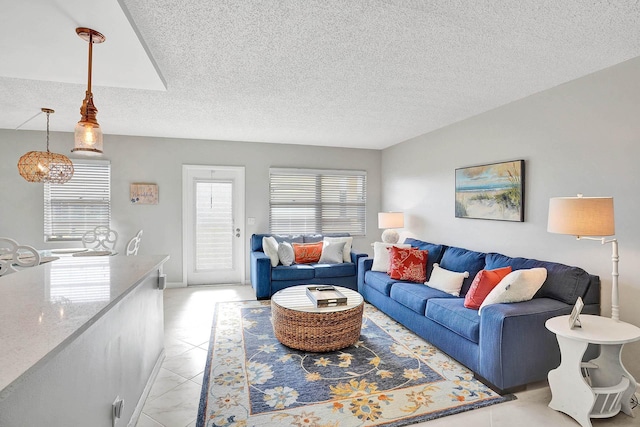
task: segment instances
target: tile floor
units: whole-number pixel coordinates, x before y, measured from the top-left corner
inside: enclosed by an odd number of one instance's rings
[[[250,286],[203,286],[165,290],[164,297],[165,319],[165,359],[138,421],[137,427],[195,427],[203,373],[207,352],[214,306],[216,302],[256,299]],[[430,427],[467,427],[471,425],[478,427],[575,427],[580,426],[571,418],[547,407],[551,393],[545,382],[528,387],[525,391],[517,393],[517,400],[418,424]],[[612,418],[592,421],[594,427],[640,427],[640,408],[635,408],[636,419],[620,414]]]

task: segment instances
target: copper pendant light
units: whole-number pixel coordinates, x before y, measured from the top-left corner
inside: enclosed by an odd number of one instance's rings
[[[47,129],[46,134],[47,152],[35,151],[31,151],[23,155],[18,162],[18,169],[21,176],[26,180],[30,182],[44,182],[59,184],[64,184],[72,178],[74,172],[74,168],[70,159],[62,154],[52,153],[49,150],[49,115],[55,111],[47,108],[41,108],[42,112],[46,113],[47,117]]]
[[[88,68],[88,84],[85,98],[80,110],[81,114],[81,119],[77,124],[75,128],[74,147],[71,151],[92,155],[99,155],[103,153],[103,134],[97,121],[96,116],[98,111],[93,102],[93,95],[91,91],[92,67],[92,47],[94,43],[101,43],[105,41],[105,36],[94,30],[84,27],[80,27],[76,29],[77,35],[89,43]]]

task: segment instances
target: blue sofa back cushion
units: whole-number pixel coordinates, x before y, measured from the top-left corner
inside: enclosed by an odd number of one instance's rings
[[[492,269],[509,266],[514,270],[542,267],[547,268],[547,278],[542,286],[533,298],[542,297],[552,298],[573,305],[576,301],[578,297],[585,298],[592,278],[587,272],[580,268],[557,263],[524,258],[513,258],[497,253],[489,253],[486,257],[486,269]],[[588,305],[591,301],[585,301]]]
[[[441,259],[446,248],[446,245],[435,244],[411,238],[406,238],[404,242],[405,244],[409,244],[413,247],[422,250],[427,250],[428,252],[427,263],[426,268],[427,280],[429,279],[434,263],[440,263]]]
[[[439,264],[442,268],[450,271],[459,272],[469,271],[469,277],[464,279],[461,291],[460,292],[460,296],[465,296],[477,273],[481,270],[485,268],[485,253],[477,252],[461,248],[448,246],[445,250],[440,263]]]
[[[263,237],[274,236],[278,243],[286,242],[293,243],[310,243],[322,241],[324,237],[349,237],[350,233],[328,233],[323,235],[319,234],[313,234],[305,235],[301,234],[289,235],[284,235],[270,234],[253,234],[251,237],[251,251],[263,251],[262,242]]]

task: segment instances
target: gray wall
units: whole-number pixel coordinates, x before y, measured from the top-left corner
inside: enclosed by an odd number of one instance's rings
[[[573,196],[581,192],[586,196],[614,196],[616,232],[620,247],[619,279],[621,320],[640,326],[640,222],[637,215],[640,210],[639,186],[640,182],[640,120],[638,116],[640,101],[640,58],[538,94],[384,150],[382,157],[382,178],[383,210],[401,210],[407,212],[405,235],[412,235],[425,240],[459,246],[480,251],[494,251],[513,256],[531,257],[579,266],[602,279],[602,306],[604,315],[610,315],[611,275],[611,245],[602,246],[599,242],[577,241],[571,236],[551,234],[546,231],[549,198],[556,196]],[[456,168],[516,159],[526,160],[526,207],[524,223],[454,218],[454,172]],[[640,379],[640,343],[625,346],[624,359],[633,376]]]
[[[354,238],[354,248],[362,252],[371,253],[370,243],[380,234],[377,228],[377,214],[380,204],[380,150],[370,150],[240,142],[153,138],[104,135],[104,158],[111,160],[112,225],[120,234],[118,249],[123,251],[127,241],[140,228],[145,229],[139,254],[170,254],[170,259],[163,267],[169,283],[182,283],[182,164],[244,166],[246,189],[245,216],[257,218],[255,225],[245,225],[245,238],[247,242],[246,280],[249,281],[248,242],[251,234],[268,232],[269,187],[268,178],[269,167],[325,168],[330,169],[355,169],[367,171],[367,237]],[[38,248],[59,247],[63,244],[48,244],[43,242],[43,185],[25,181],[18,173],[16,165],[21,155],[32,150],[45,150],[45,132],[0,130],[0,235],[16,239],[19,243],[32,245]],[[134,205],[129,202],[129,184],[135,182],[157,183],[159,187],[159,205]],[[69,133],[52,133],[51,138],[51,150],[73,157],[70,152],[73,145],[73,135]],[[103,123],[102,127],[108,128],[108,123]]]

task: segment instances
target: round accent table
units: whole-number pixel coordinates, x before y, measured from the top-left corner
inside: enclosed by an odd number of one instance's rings
[[[334,286],[338,290],[347,297],[347,304],[338,306],[316,308],[306,294],[306,285],[297,285],[276,292],[271,298],[272,318],[273,327],[276,338],[283,344],[294,349],[313,352],[326,352],[345,348],[357,342],[360,336],[364,303],[362,296],[357,292],[347,288]]]
[[[548,319],[545,324],[546,328],[556,335],[561,352],[561,363],[559,367],[549,372],[548,377],[552,398],[549,407],[555,410],[563,412],[572,417],[583,427],[592,427],[590,418],[601,418],[612,417],[621,411],[633,418],[630,402],[637,385],[635,380],[622,364],[621,354],[624,344],[640,340],[640,328],[624,322],[618,322],[606,317],[587,315],[580,315],[581,327],[570,329],[568,315]],[[582,358],[589,344],[600,344],[600,356],[583,364]]]

